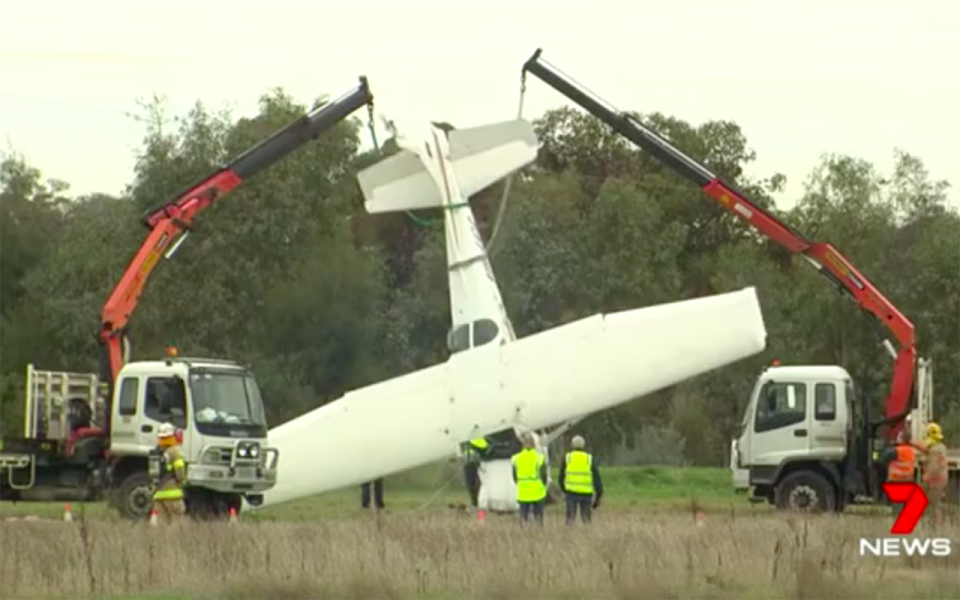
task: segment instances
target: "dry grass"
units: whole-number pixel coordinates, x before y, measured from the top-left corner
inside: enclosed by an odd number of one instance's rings
[[[690,515],[674,513],[649,516],[633,513],[599,515],[592,528],[565,528],[556,513],[549,516],[546,529],[520,529],[512,518],[488,518],[485,524],[447,514],[405,514],[323,523],[250,523],[154,528],[113,523],[14,522],[1,525],[0,594],[3,598],[58,597],[157,597],[158,592],[184,598],[899,598],[960,598],[960,540],[954,539],[954,555],[948,559],[867,559],[857,556],[857,538],[883,536],[890,519],[848,516],[812,518],[709,516],[705,528],[696,528]]]

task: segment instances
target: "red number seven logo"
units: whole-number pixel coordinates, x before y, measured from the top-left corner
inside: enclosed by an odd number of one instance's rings
[[[904,505],[891,528],[890,533],[897,535],[906,535],[912,533],[928,504],[928,500],[922,488],[916,482],[884,482],[881,489],[891,503]]]

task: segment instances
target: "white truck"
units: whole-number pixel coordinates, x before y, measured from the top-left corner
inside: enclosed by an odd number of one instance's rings
[[[732,441],[730,464],[735,490],[748,493],[752,501],[767,502],[781,509],[830,511],[841,511],[849,504],[882,501],[880,485],[885,481],[886,467],[878,460],[881,446],[872,431],[875,427],[865,402],[857,398],[857,390],[848,372],[840,366],[827,365],[807,366],[769,366],[758,378],[745,411],[738,438]],[[918,361],[917,404],[905,421],[915,441],[921,441],[926,424],[932,420],[932,369],[929,361],[922,359]],[[951,450],[948,455],[949,465],[948,500],[956,502],[960,496],[960,455]]]
[[[242,497],[253,507],[262,502],[264,492],[276,485],[278,452],[267,445],[267,426],[258,385],[249,370],[231,361],[179,358],[173,353],[164,360],[129,362],[128,324],[150,275],[162,258],[170,259],[189,234],[197,214],[252,177],[350,116],[365,104],[372,115],[373,97],[364,76],[359,85],[344,95],[310,111],[219,168],[169,202],[144,214],[143,222],[148,232],[103,306],[98,337],[102,351],[102,375],[41,370],[27,365],[23,437],[0,439],[0,499],[25,501],[107,499],[126,517],[147,517],[151,501],[150,451],[156,446],[157,427],[167,421],[181,429],[188,467],[185,499],[188,515],[221,516],[240,509]]]
[[[186,502],[191,515],[223,516],[232,508],[239,511],[242,497],[255,506],[276,481],[278,452],[267,445],[267,427],[260,391],[250,370],[228,361],[169,357],[163,361],[129,362],[120,370],[112,402],[107,402],[107,387],[95,374],[43,371],[27,365],[23,438],[5,439],[0,450],[0,496],[5,501],[107,501],[123,515],[137,520],[150,514],[153,481],[149,473],[148,456],[157,443],[156,431],[166,421],[178,427],[187,468]],[[103,423],[112,422],[108,435]]]

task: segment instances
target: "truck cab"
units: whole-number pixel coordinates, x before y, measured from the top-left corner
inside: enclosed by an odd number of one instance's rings
[[[754,386],[736,439],[732,441],[730,464],[734,487],[738,491],[749,491],[753,501],[766,501],[778,507],[805,510],[842,510],[848,503],[877,502],[880,498],[880,484],[886,479],[886,467],[878,459],[883,441],[871,438],[869,425],[870,416],[858,398],[852,377],[840,366],[781,366],[777,364],[764,370]],[[921,440],[926,424],[933,420],[932,371],[929,359],[919,359],[917,366],[917,403],[906,417],[905,425],[911,432],[914,440]],[[948,449],[949,484],[946,497],[952,501],[960,500],[960,455]]]
[[[855,389],[849,373],[840,366],[778,366],[770,366],[759,376],[754,386],[741,423],[739,435],[732,443],[730,464],[736,489],[750,488],[756,500],[769,500],[777,505],[835,507],[840,495],[836,490],[842,487],[844,464],[856,437],[854,411]]]
[[[137,519],[149,515],[153,487],[147,460],[157,443],[157,430],[166,421],[176,426],[187,468],[186,503],[191,514],[226,515],[230,508],[239,511],[243,496],[252,506],[260,503],[263,492],[275,486],[278,452],[268,446],[263,402],[255,379],[249,370],[231,361],[170,357],[164,360],[129,362],[117,374],[112,401],[106,402],[106,387],[95,374],[41,371],[28,364],[25,403],[24,439],[5,441],[0,456],[0,486],[7,500],[107,500],[123,515]]]
[[[256,380],[248,370],[230,361],[207,359],[170,359],[165,361],[146,361],[127,364],[118,375],[111,417],[110,456],[128,457],[136,463],[135,471],[140,472],[140,463],[156,445],[156,433],[162,422],[170,422],[182,432],[181,447],[187,462],[188,502],[195,511],[224,512],[232,507],[239,512],[241,495],[252,505],[258,505],[263,492],[274,486],[278,451],[267,446],[267,426],[262,400]],[[118,466],[121,480],[128,469]]]

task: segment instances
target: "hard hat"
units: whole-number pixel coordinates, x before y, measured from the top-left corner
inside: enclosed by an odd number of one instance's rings
[[[935,422],[929,422],[926,427],[926,436],[934,439],[940,441],[943,437],[942,428]]]
[[[585,447],[585,441],[583,437],[579,435],[575,435],[571,441],[571,447],[575,449],[581,449]]]
[[[159,426],[158,433],[158,438],[174,437],[176,433],[176,429],[171,423],[166,422]]]

